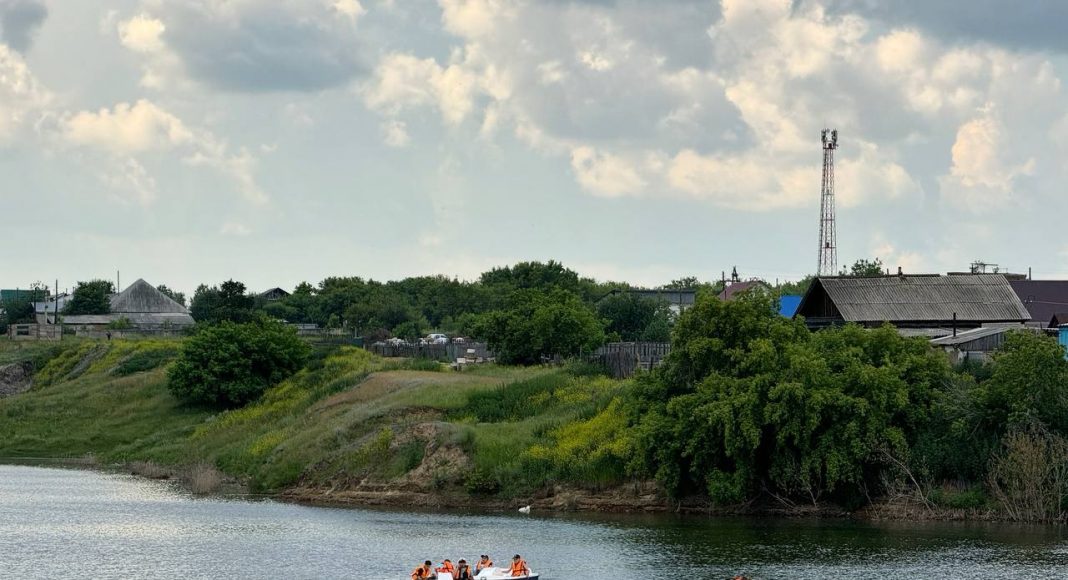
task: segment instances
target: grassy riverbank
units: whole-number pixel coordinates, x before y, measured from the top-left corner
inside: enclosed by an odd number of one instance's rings
[[[267,392],[261,401],[240,409],[221,412],[180,404],[166,388],[166,369],[180,346],[177,340],[70,341],[58,346],[0,344],[0,362],[30,362],[36,367],[32,390],[0,400],[0,457],[80,458],[91,455],[99,462],[160,466],[158,474],[190,465],[211,465],[256,491],[271,492],[300,489],[311,496],[325,490],[386,494],[395,492],[513,497],[531,494],[564,475],[537,453],[564,428],[598,413],[621,387],[619,382],[557,369],[488,366],[462,373],[444,371],[434,364],[382,360],[354,348],[319,350],[305,369]]]

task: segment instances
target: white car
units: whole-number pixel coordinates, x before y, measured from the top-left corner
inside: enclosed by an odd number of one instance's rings
[[[449,340],[447,335],[438,333],[432,333],[427,336],[427,340],[429,344],[448,344]]]

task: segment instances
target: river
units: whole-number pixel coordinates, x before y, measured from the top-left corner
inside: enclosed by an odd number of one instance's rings
[[[1063,528],[981,524],[860,523],[856,522],[656,516],[497,515],[320,508],[269,501],[193,497],[171,484],[100,472],[23,466],[0,466],[0,578],[313,578],[402,579],[421,559],[472,558],[485,551],[501,562],[518,551],[545,580],[596,580],[728,578],[740,572],[759,579],[858,578],[1068,578],[1068,535]]]

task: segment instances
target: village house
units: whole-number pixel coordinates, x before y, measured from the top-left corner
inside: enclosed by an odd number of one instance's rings
[[[945,336],[947,330],[977,328],[992,324],[1023,324],[1031,319],[1031,315],[1002,274],[926,275],[899,275],[872,277],[822,277],[815,279],[802,300],[795,316],[802,316],[811,329],[852,322],[868,327],[876,327],[888,323],[902,329],[930,336]]]
[[[74,329],[75,333],[79,335],[98,336],[107,333],[110,329],[125,330],[136,332],[169,333],[194,325],[194,321],[187,308],[170,298],[142,279],[140,279],[120,293],[110,296],[110,313],[101,315],[79,315],[61,316],[61,324]]]

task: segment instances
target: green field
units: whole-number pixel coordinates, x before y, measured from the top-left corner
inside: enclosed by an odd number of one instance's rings
[[[375,484],[511,496],[530,493],[561,478],[575,478],[575,459],[583,449],[571,450],[561,438],[572,437],[599,416],[622,386],[619,382],[560,369],[487,366],[459,373],[424,363],[379,359],[362,350],[346,347],[319,350],[305,369],[268,391],[260,401],[240,409],[222,412],[180,404],[167,390],[166,369],[180,348],[179,340],[118,340],[109,342],[69,340],[58,346],[0,343],[0,365],[31,360],[37,366],[32,390],[0,400],[0,458],[92,458],[103,464],[149,463],[169,468],[209,464],[248,485],[253,491],[276,492],[295,486],[342,489]],[[595,486],[612,479],[614,471],[581,475]]]

